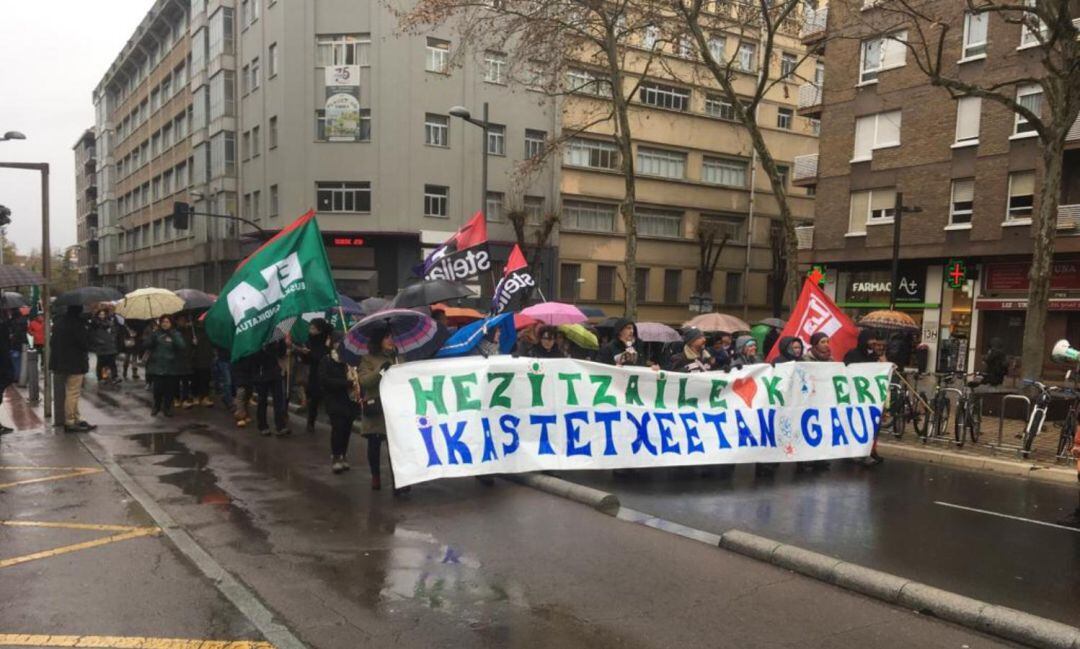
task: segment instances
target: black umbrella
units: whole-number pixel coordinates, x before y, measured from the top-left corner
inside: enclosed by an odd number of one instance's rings
[[[0,307],[11,309],[29,306],[29,304],[23,295],[17,292],[4,291],[0,300]]]
[[[599,330],[606,329],[614,330],[616,323],[622,318],[614,317],[608,317],[595,325],[595,328]]]
[[[0,287],[32,286],[37,285],[44,285],[46,282],[44,278],[36,272],[21,267],[8,265],[0,265]]]
[[[93,304],[103,302],[110,302],[122,299],[125,296],[115,289],[103,287],[81,287],[66,292],[57,297],[53,304],[54,307],[80,306]]]
[[[421,281],[400,290],[391,305],[396,308],[404,308],[426,306],[436,303],[460,298],[473,296],[473,292],[465,285],[447,280],[438,279]]]
[[[364,316],[371,315],[390,306],[390,301],[379,297],[370,297],[359,302],[359,307],[360,313]]]
[[[174,293],[184,301],[184,310],[193,310],[208,309],[216,302],[214,297],[202,291],[196,289],[186,288],[174,291]]]

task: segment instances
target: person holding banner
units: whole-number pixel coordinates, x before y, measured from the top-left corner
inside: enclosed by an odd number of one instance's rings
[[[616,321],[614,328],[616,335],[614,339],[600,350],[597,356],[597,362],[620,367],[625,366],[645,366],[652,365],[655,369],[656,365],[647,362],[643,344],[639,339],[636,325],[632,320],[624,318]]]
[[[859,331],[856,346],[845,354],[843,361],[845,365],[882,362],[882,343],[881,338],[873,329],[864,328]],[[863,465],[868,466],[874,466],[883,462],[883,458],[877,453],[877,435],[876,430],[874,440],[869,456],[863,459]]]
[[[805,360],[817,362],[832,362],[832,355],[829,336],[825,333],[820,331],[813,334],[810,338],[810,346],[805,355]]]
[[[686,330],[683,335],[683,348],[671,357],[668,363],[668,368],[672,371],[690,373],[710,371],[712,367],[712,358],[706,347],[706,339],[703,333],[698,329],[691,327]]]
[[[732,360],[732,364],[741,366],[757,364],[763,362],[758,355],[757,341],[751,336],[747,335],[741,335],[736,340],[736,352],[735,356]]]
[[[566,356],[558,346],[556,338],[557,332],[557,327],[546,325],[539,328],[538,342],[531,345],[525,355],[535,358],[565,358]]]
[[[357,398],[359,387],[351,380],[349,368],[339,357],[344,334],[334,331],[330,337],[329,352],[324,346],[317,365],[313,367],[312,374],[317,376],[316,381],[319,391],[319,397],[314,401],[309,400],[309,423],[313,421],[310,412],[316,412],[320,399],[324,405],[331,423],[331,434],[332,472],[336,474],[349,470],[350,466],[346,458],[353,425],[359,409],[359,404]]]
[[[370,353],[362,357],[359,367],[359,383],[363,391],[362,410],[362,434],[367,440],[367,456],[371,478],[371,489],[381,490],[381,450],[386,439],[386,425],[381,405],[380,394],[380,386],[383,376],[389,368],[398,363],[397,349],[390,330],[371,336]],[[408,488],[394,491],[395,495],[406,492]],[[393,477],[391,465],[391,482]]]

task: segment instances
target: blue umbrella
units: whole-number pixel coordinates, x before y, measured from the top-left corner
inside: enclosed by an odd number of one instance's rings
[[[516,346],[517,334],[514,324],[513,313],[509,312],[473,322],[459,328],[436,354],[436,358],[454,357],[468,355],[478,346],[488,332],[495,328],[501,329],[499,345],[500,354],[509,354]]]
[[[338,295],[339,303],[342,310],[349,315],[366,315],[364,311],[356,301],[349,297],[339,292]]]

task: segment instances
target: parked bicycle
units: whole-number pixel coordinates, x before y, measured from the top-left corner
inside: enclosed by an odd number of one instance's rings
[[[973,373],[969,374],[957,373],[956,378],[971,379],[965,381],[956,405],[956,416],[954,424],[954,437],[958,446],[962,447],[965,442],[965,437],[969,438],[973,444],[978,442],[981,431],[981,403],[980,396],[974,390],[981,385],[984,377],[983,373]]]
[[[912,374],[906,370],[904,375],[911,376],[910,380],[906,380],[901,376],[893,379],[889,386],[890,396],[888,410],[889,418],[882,423],[882,431],[890,433],[898,439],[902,437],[910,421],[917,435],[924,436],[929,418],[927,407],[928,398],[926,394],[922,392],[916,394],[913,390],[913,383],[918,373]]]
[[[1059,436],[1055,454],[1059,458],[1067,459],[1071,457],[1070,452],[1073,444],[1077,424],[1080,419],[1080,394],[1075,387],[1049,386],[1039,381],[1027,379],[1022,384],[1033,386],[1038,392],[1023,435],[1021,455],[1025,458],[1029,457],[1035,439],[1042,431],[1050,403],[1055,398],[1065,398],[1070,400],[1065,417],[1059,425]],[[1072,378],[1071,370],[1066,377]]]

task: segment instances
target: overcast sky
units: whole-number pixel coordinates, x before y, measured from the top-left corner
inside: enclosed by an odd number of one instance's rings
[[[0,42],[0,134],[13,129],[26,134],[26,141],[0,141],[0,161],[50,163],[51,246],[56,250],[75,243],[74,144],[83,131],[94,123],[91,93],[152,4],[152,0],[55,0],[51,2],[19,2],[15,0],[1,0],[4,32]],[[41,246],[40,181],[37,172],[0,169],[0,203],[13,210],[8,235],[22,253]]]

